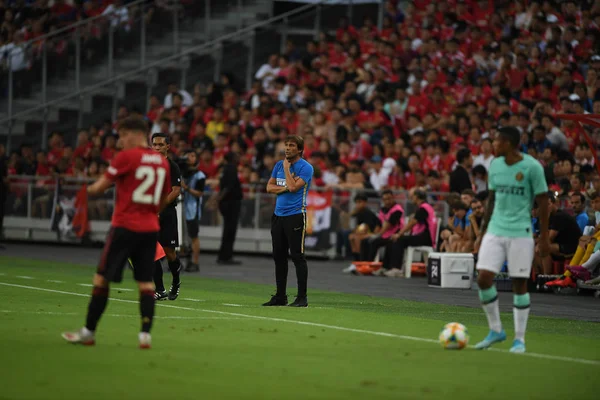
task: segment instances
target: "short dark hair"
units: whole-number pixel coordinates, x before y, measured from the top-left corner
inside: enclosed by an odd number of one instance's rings
[[[585,204],[585,196],[580,192],[575,192],[571,194],[571,196],[575,196],[579,197],[580,201],[584,204]]]
[[[387,189],[386,189],[381,192],[381,197],[382,197],[386,195],[388,195],[388,194],[393,196],[393,192],[391,190]]]
[[[466,159],[471,156],[471,151],[467,148],[461,148],[457,153],[457,157],[456,157],[458,164],[462,164],[462,162]]]
[[[304,140],[302,136],[294,135],[289,135],[284,139],[284,144],[289,143],[287,142],[292,142],[296,144],[299,151],[303,153],[304,147]]]
[[[420,200],[426,201],[427,197],[426,193],[424,191],[420,190],[415,190],[413,193],[415,197],[416,197]]]
[[[508,127],[503,127],[498,130],[498,135],[504,139],[508,141],[513,148],[518,148],[520,144],[521,138],[520,132],[517,128],[510,126],[506,126]]]
[[[119,122],[117,130],[125,130],[142,133],[147,134],[149,129],[148,124],[144,118],[133,116],[124,118],[121,122]]]
[[[164,138],[167,145],[168,144],[170,143],[170,139],[169,136],[163,133],[159,132],[152,134],[151,141],[152,141],[156,138]]]
[[[468,211],[469,207],[461,201],[457,201],[452,203],[451,208],[454,210],[461,210]]]
[[[358,193],[354,198],[354,202],[361,201],[368,201],[368,198],[366,194],[364,193]]]
[[[472,175],[478,175],[487,176],[487,170],[484,165],[479,164],[475,166],[474,166],[472,170]]]
[[[235,162],[238,158],[238,154],[234,152],[231,151],[226,154],[225,153],[224,159],[227,163],[231,163]]]
[[[461,193],[461,195],[469,195],[474,197],[477,194],[471,189],[464,189]]]
[[[487,190],[483,191],[482,191],[478,193],[477,192],[476,199],[477,199],[482,202],[486,201],[489,196],[489,191]]]
[[[585,176],[581,173],[577,173],[579,174],[574,174],[573,177],[577,179],[581,183],[585,183]]]

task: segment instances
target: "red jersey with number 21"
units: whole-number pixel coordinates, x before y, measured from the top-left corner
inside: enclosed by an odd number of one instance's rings
[[[161,197],[171,192],[170,169],[167,159],[160,154],[150,149],[142,148],[135,148],[119,152],[112,161],[110,166],[105,174],[106,178],[116,183],[116,193],[115,206],[111,223],[113,227],[121,227],[136,232],[158,232],[160,228],[158,217],[159,208]]]

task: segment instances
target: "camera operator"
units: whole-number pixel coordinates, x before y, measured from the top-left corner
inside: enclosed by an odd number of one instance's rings
[[[199,233],[199,225],[202,213],[202,200],[206,179],[205,174],[197,169],[198,159],[197,155],[194,150],[188,150],[182,160],[186,164],[181,163],[183,196],[183,210],[186,223],[187,233],[191,241],[192,256],[191,261],[185,269],[186,272],[195,272],[199,271],[199,261],[200,245],[198,233]]]

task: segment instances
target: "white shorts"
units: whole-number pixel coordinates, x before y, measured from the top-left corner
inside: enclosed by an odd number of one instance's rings
[[[529,278],[531,273],[532,264],[534,256],[534,238],[497,236],[487,232],[483,237],[478,256],[477,270],[486,270],[498,274],[501,270],[505,261],[507,261],[507,266],[510,277],[519,278]]]

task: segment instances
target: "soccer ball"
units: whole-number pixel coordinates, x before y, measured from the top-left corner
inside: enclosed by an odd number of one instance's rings
[[[459,350],[464,348],[468,345],[469,337],[468,332],[466,327],[459,323],[453,322],[445,325],[441,332],[440,331],[439,340],[441,344],[445,349],[452,350]]]

